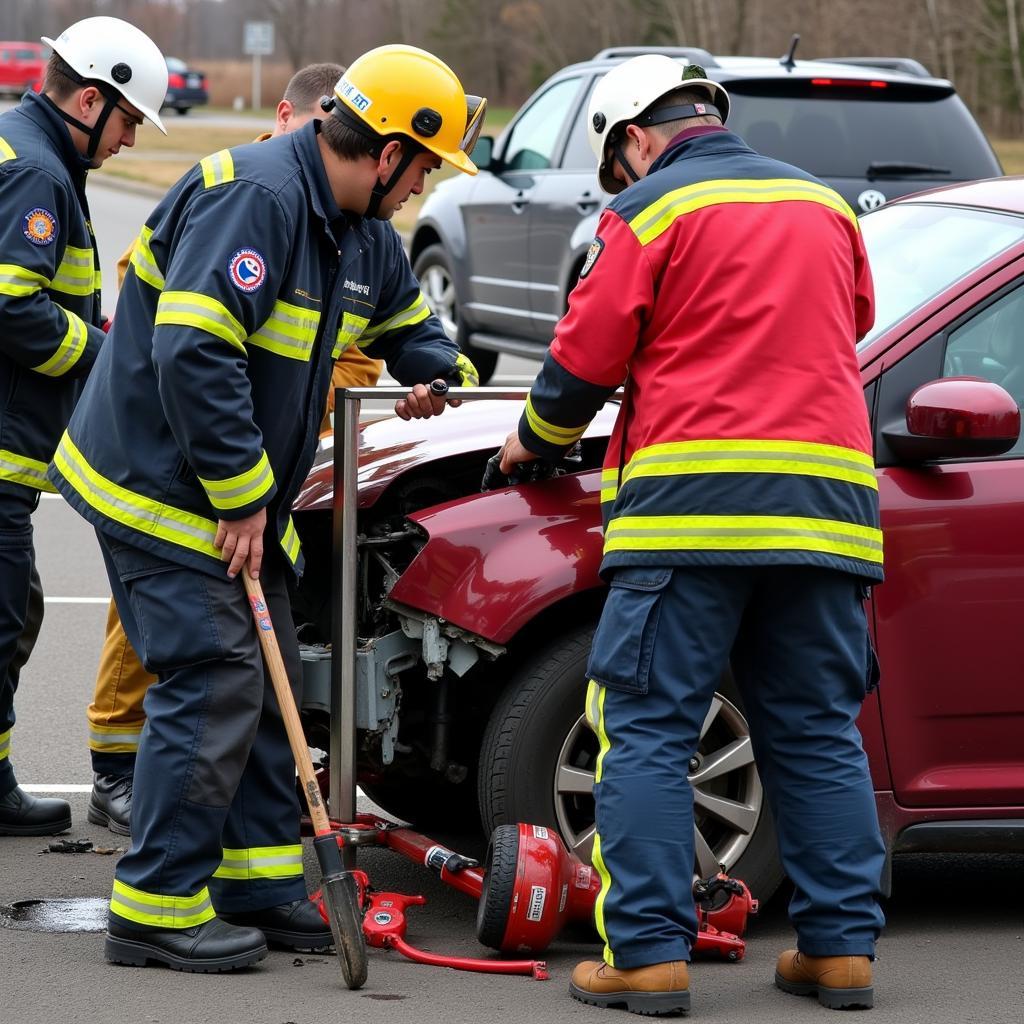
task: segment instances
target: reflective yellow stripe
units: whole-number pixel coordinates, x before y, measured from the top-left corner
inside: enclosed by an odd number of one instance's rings
[[[587,721],[599,740],[599,752],[595,769],[595,785],[602,781],[604,759],[610,748],[610,740],[607,733],[604,717],[606,688],[591,679],[588,683],[585,710]],[[609,944],[604,915],[604,905],[612,883],[610,874],[603,860],[601,852],[600,834],[595,830],[592,858],[592,864],[601,879],[601,888],[594,907],[595,924],[605,944],[604,955],[606,962],[614,966],[613,953]]]
[[[825,206],[846,217],[859,232],[857,217],[839,194],[822,184],[796,179],[767,179],[762,181],[739,179],[723,179],[706,181],[684,187],[665,194],[630,220],[629,225],[642,245],[646,245],[655,240],[681,216],[709,206],[733,203],[768,203],[792,201],[812,202]]]
[[[332,352],[332,358],[337,359],[341,353],[354,344],[358,344],[360,338],[369,324],[369,319],[344,311],[342,322],[337,333],[336,344]]]
[[[215,521],[154,501],[116,484],[91,468],[65,431],[54,457],[54,464],[71,487],[92,507],[106,517],[123,525],[174,544],[220,560],[220,550],[214,546],[217,528]]]
[[[288,522],[280,541],[282,548],[292,564],[297,564],[301,551],[301,544],[291,516],[289,516]]]
[[[532,397],[528,395],[525,410],[527,424],[534,433],[543,440],[554,445],[568,447],[577,441],[585,432],[588,424],[575,427],[566,427],[553,424],[540,417],[533,406]]]
[[[479,373],[469,357],[460,352],[456,359],[456,369],[460,376],[460,385],[464,387],[474,387],[478,386],[480,382]]]
[[[610,966],[614,967],[614,953],[610,945],[606,927],[604,909],[606,900],[612,884],[611,875],[602,857],[600,833],[595,830],[592,858],[592,864],[601,879],[601,887],[595,903],[595,924],[601,937],[605,944],[603,954],[604,959]]]
[[[729,439],[711,441],[703,440],[658,444],[638,450],[630,459],[623,473],[623,484],[634,478],[710,473],[777,473],[821,477],[865,486],[873,490],[878,488],[873,459],[870,454],[846,447],[808,442],[773,440]],[[602,470],[602,502],[615,499],[618,474],[617,468]]]
[[[86,349],[88,340],[88,330],[84,321],[74,313],[58,305],[68,320],[68,327],[58,348],[49,359],[33,368],[36,372],[53,377],[58,377],[68,372],[78,361]]]
[[[163,290],[165,279],[156,262],[149,243],[153,233],[151,228],[144,226],[132,250],[130,262],[139,278],[158,290]]]
[[[15,151],[6,140],[0,137],[0,164],[17,157]]]
[[[224,510],[236,509],[257,501],[273,487],[275,482],[273,472],[265,450],[256,464],[246,472],[223,480],[209,480],[199,477],[199,481],[207,492],[207,496],[215,509]]]
[[[252,335],[246,340],[246,344],[266,349],[284,357],[304,361],[309,361],[315,343],[320,317],[320,312],[277,300],[267,321]]]
[[[805,517],[771,516],[732,516],[694,515],[690,516],[621,516],[610,520],[605,535],[604,551],[701,550],[750,551],[755,550],[799,550],[823,552],[882,564],[882,530],[843,521]]]
[[[418,297],[410,306],[380,323],[366,328],[358,342],[359,348],[364,348],[385,333],[419,323],[430,316],[430,310],[424,295],[420,290]]]
[[[5,732],[0,734],[0,761],[8,758],[10,753],[12,730],[8,730]]]
[[[43,491],[54,493],[56,489],[46,477],[47,463],[20,455],[7,450],[0,449],[0,479],[19,484]]]
[[[49,281],[41,274],[13,264],[0,264],[0,294],[15,297],[22,297],[30,295],[49,285]]]
[[[115,727],[96,725],[90,725],[88,745],[90,750],[100,753],[137,753],[141,732],[141,726],[129,727]]]
[[[214,873],[214,878],[245,880],[264,878],[276,878],[301,877],[303,873],[303,860],[302,845],[295,845],[241,849],[224,849],[222,863]]]
[[[202,924],[214,917],[215,913],[207,886],[192,896],[175,896],[152,894],[135,888],[115,878],[109,910],[121,917],[150,927],[183,929]]]
[[[207,189],[216,185],[230,182],[234,180],[234,170],[233,161],[230,151],[226,149],[209,156],[201,160],[200,165],[203,173],[204,185]]]
[[[68,245],[61,261],[50,284],[51,289],[74,296],[89,296],[94,291],[96,274],[92,249],[84,249]]]
[[[158,301],[155,325],[177,325],[194,327],[212,334],[233,345],[244,353],[245,329],[223,304],[211,297],[200,293],[180,291],[162,292]]]

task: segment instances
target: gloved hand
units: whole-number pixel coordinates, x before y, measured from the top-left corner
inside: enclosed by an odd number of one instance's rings
[[[501,451],[488,459],[481,483],[481,491],[533,482],[577,471],[582,467],[582,446],[580,442],[576,442],[557,463],[541,459],[516,465],[512,473],[507,475],[500,470]]]

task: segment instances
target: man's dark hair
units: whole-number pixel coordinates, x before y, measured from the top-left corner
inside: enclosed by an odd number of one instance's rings
[[[654,112],[671,106],[713,102],[705,89],[695,88],[680,88],[660,97],[648,110]],[[710,114],[678,119],[651,126],[655,130],[670,139],[686,128],[698,125],[718,125],[722,123],[721,117]]]
[[[331,151],[343,159],[355,160],[367,155],[378,157],[386,141],[368,127],[358,131],[347,124],[334,114],[325,115],[321,130],[321,134]]]
[[[86,85],[99,85],[94,82],[88,82],[83,83],[72,67],[54,51],[50,57],[47,64],[43,84],[43,91],[59,102],[68,98],[77,90],[82,88]]]
[[[295,109],[304,113],[317,104],[321,97],[332,95],[335,86],[345,72],[344,66],[332,63],[316,63],[305,67],[296,73],[287,84],[282,98],[290,102]]]

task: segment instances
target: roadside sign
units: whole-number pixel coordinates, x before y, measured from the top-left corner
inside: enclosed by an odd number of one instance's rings
[[[246,21],[244,27],[243,52],[248,55],[259,56],[272,54],[274,49],[274,24],[270,22]]]

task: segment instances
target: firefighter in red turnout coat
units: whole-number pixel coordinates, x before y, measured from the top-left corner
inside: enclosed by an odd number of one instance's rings
[[[759,771],[776,824],[782,862],[796,889],[789,909],[799,946],[778,958],[776,985],[834,1007],[871,1006],[873,949],[884,920],[877,902],[884,857],[867,763],[855,721],[875,672],[862,601],[867,586],[882,579],[882,545],[869,425],[854,348],[873,321],[873,287],[856,217],[839,195],[804,171],[757,154],[724,127],[730,97],[698,67],[647,54],[612,69],[593,92],[588,117],[602,186],[613,195],[518,427],[503,446],[502,469],[538,457],[556,458],[581,435],[602,404],[625,379],[626,395],[608,448],[603,477],[604,575],[611,585],[588,665],[587,715],[601,742],[596,777],[597,824],[593,860],[603,882],[595,917],[606,943],[602,961],[578,965],[569,991],[581,1001],[650,1015],[685,1011],[690,1001],[686,963],[697,929],[690,887],[694,848],[692,789],[682,782],[717,685],[730,662],[742,696]]]

